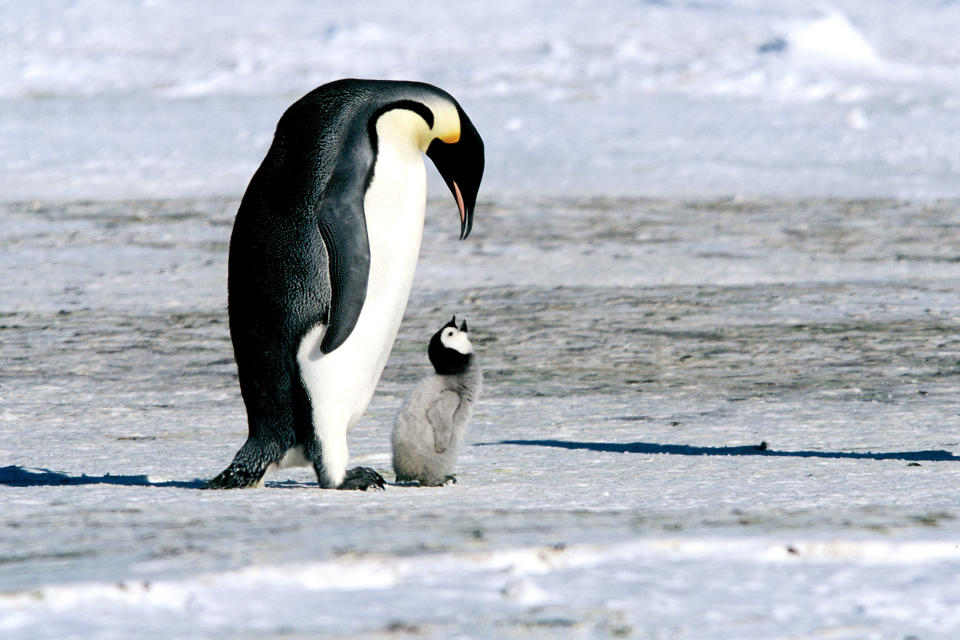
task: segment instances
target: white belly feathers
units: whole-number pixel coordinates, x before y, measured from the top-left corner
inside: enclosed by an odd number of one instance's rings
[[[358,421],[368,406],[388,358],[406,307],[416,268],[423,230],[426,186],[424,164],[419,150],[408,140],[396,139],[378,125],[379,145],[372,181],[365,196],[364,203],[370,255],[370,270],[365,301],[353,331],[341,346],[329,354],[321,354],[320,345],[327,326],[318,325],[306,335],[300,345],[297,357],[302,379],[310,397],[315,430],[323,445],[324,466],[333,473],[346,467],[347,457],[346,431]],[[329,477],[330,484],[337,486],[343,477]]]

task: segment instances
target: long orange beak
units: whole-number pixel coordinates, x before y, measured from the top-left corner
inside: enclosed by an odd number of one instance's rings
[[[469,234],[469,230],[467,227],[467,217],[466,210],[461,192],[455,180],[453,183],[454,193],[459,211],[461,223],[461,234],[460,239],[462,240]]]

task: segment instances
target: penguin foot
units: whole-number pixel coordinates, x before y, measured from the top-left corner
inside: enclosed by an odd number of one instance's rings
[[[456,484],[457,482],[456,476],[452,475],[446,475],[441,477],[439,476],[434,475],[430,476],[422,476],[416,479],[417,484],[422,487],[442,487],[448,484]]]
[[[202,489],[236,489],[253,487],[258,485],[263,477],[263,473],[258,474],[241,466],[231,465],[206,484]]]
[[[344,481],[337,488],[341,490],[361,490],[365,491],[371,488],[375,490],[383,490],[385,487],[385,481],[383,477],[373,469],[362,467],[355,467],[355,468],[347,470]]]
[[[285,451],[277,442],[248,438],[227,468],[205,485],[204,489],[233,489],[253,487],[259,486],[269,469],[274,466],[276,462],[282,459]]]

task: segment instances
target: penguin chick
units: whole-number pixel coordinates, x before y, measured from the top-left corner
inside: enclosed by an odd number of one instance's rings
[[[423,486],[440,486],[456,479],[450,474],[462,447],[467,425],[482,385],[482,372],[467,334],[467,324],[464,320],[458,329],[455,317],[433,335],[427,353],[436,373],[422,379],[405,400],[397,418],[392,436],[393,466],[398,481],[417,481]]]

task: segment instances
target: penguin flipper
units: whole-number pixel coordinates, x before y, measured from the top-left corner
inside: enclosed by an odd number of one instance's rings
[[[340,167],[333,173],[328,184],[336,187],[329,188],[315,207],[319,230],[329,258],[329,276],[331,292],[327,326],[320,348],[323,354],[331,353],[348,338],[355,326],[366,298],[370,261],[370,254],[363,202],[363,188],[346,188],[350,183],[357,181],[355,174],[351,175],[347,167]]]
[[[450,446],[454,431],[454,416],[460,403],[460,397],[453,391],[444,391],[439,396],[428,408],[426,412],[426,417],[432,428],[434,436],[434,450],[438,453],[444,453]]]

